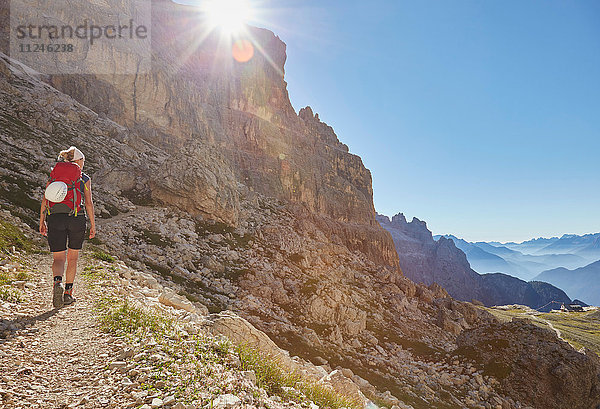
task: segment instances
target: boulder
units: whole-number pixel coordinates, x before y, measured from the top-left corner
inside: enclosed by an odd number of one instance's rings
[[[368,401],[359,388],[354,382],[343,374],[342,370],[334,370],[319,381],[319,382],[330,386],[338,392],[350,398],[362,407],[366,407]]]
[[[576,351],[567,343],[557,338],[555,332],[535,325],[526,319],[515,319],[511,322],[503,323],[492,323],[464,331],[459,336],[457,341],[459,348],[454,352],[474,360],[484,367],[484,375],[492,376],[500,381],[501,387],[514,399],[537,408],[559,409],[561,408],[582,409],[596,408],[600,403],[600,367],[590,357]]]
[[[208,311],[206,307],[202,308],[198,308],[191,302],[184,297],[172,292],[166,291],[161,293],[159,297],[159,302],[165,305],[175,308],[202,315],[205,315]]]

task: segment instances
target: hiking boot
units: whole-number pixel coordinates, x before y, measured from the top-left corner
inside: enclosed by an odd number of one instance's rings
[[[65,292],[64,294],[63,301],[64,305],[69,305],[75,302],[75,298],[70,294]]]
[[[63,296],[64,290],[64,286],[59,282],[58,282],[54,284],[53,291],[53,304],[54,308],[59,308],[63,307],[64,303]]]

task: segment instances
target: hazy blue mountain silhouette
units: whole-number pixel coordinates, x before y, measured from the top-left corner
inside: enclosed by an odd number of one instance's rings
[[[595,235],[578,236],[570,235],[548,239],[543,238],[535,239],[521,243],[476,242],[472,243],[451,235],[444,235],[455,242],[456,246],[465,252],[472,268],[480,274],[500,272],[525,280],[530,280],[543,271],[560,267],[572,269],[584,266],[600,257],[600,242]],[[543,250],[555,245],[556,254]],[[436,241],[441,236],[435,235]],[[557,251],[562,249],[562,253]]]
[[[580,299],[589,304],[598,306],[600,303],[600,259],[598,261],[577,269],[571,270],[564,268],[557,268],[545,271],[535,277],[535,279],[547,282],[559,287],[566,291],[572,297]]]

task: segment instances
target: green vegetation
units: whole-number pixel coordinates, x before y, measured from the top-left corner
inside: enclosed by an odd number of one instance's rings
[[[132,305],[127,301],[118,299],[115,297],[103,297],[98,300],[96,307],[100,314],[100,323],[103,330],[117,336],[130,335],[141,332],[146,333],[150,333],[157,337],[166,334],[173,326],[173,322],[167,318],[149,312],[139,307]]]
[[[6,286],[2,286],[1,288],[0,286],[0,299],[1,299],[8,302],[15,303],[19,303],[24,300],[23,299],[22,293],[18,290],[17,289]]]
[[[527,316],[527,310],[519,308],[512,308],[507,310],[498,308],[479,307],[485,310],[493,315],[497,318],[502,322],[511,321],[513,317],[526,318]]]
[[[99,298],[95,306],[102,330],[118,337],[124,337],[140,341],[152,336],[165,356],[165,360],[155,361],[150,358],[156,347],[145,345],[137,352],[143,355],[144,365],[152,366],[154,375],[142,384],[142,388],[151,391],[158,391],[173,364],[182,365],[188,364],[195,368],[193,373],[182,381],[176,396],[188,402],[207,399],[198,389],[210,386],[211,397],[206,400],[206,405],[220,394],[227,392],[221,384],[222,378],[214,375],[214,364],[224,365],[235,370],[251,370],[255,372],[258,386],[264,388],[269,394],[300,402],[311,400],[321,407],[335,409],[344,408],[358,408],[358,403],[338,394],[330,388],[315,383],[294,372],[290,373],[283,370],[277,361],[247,346],[233,347],[228,339],[221,337],[212,337],[205,335],[191,336],[180,333],[174,321],[153,311],[113,296],[104,296]],[[106,271],[100,266],[86,267],[83,274],[88,282],[99,282],[107,277]],[[232,358],[238,356],[239,360]]]
[[[350,399],[323,385],[319,385],[295,372],[290,373],[283,370],[277,360],[245,345],[240,345],[235,348],[241,360],[241,366],[243,370],[251,370],[255,372],[258,386],[264,388],[269,394],[281,396],[282,398],[295,400],[303,395],[308,400],[312,401],[321,407],[334,409],[343,408],[358,408],[361,404]],[[302,394],[296,397],[288,392],[287,388],[294,388]]]
[[[21,209],[30,211],[39,214],[41,204],[39,199],[32,199],[32,192],[34,192],[37,187],[34,183],[22,177],[19,177],[9,174],[0,176],[0,196],[7,198],[10,203]]]
[[[23,271],[19,271],[15,276],[16,280],[19,281],[27,281],[31,279],[31,276],[27,273]]]
[[[551,323],[555,328],[561,332],[561,336],[570,343],[577,349],[584,347],[600,355],[600,320],[597,318],[598,314],[598,310],[594,311],[578,312],[566,312],[542,314],[539,317]]]
[[[11,251],[13,246],[18,250],[31,251],[35,250],[35,245],[32,240],[28,238],[22,233],[20,229],[8,222],[0,219],[0,253],[7,253]]]
[[[85,267],[81,274],[85,280],[88,286],[93,289],[109,278],[108,273],[104,271],[104,267],[92,265]]]
[[[11,283],[12,281],[11,277],[9,273],[4,271],[0,271],[0,285],[6,285]]]
[[[112,256],[103,251],[98,249],[99,250],[95,250],[92,254],[92,257],[99,260],[112,263],[116,261],[116,259]]]
[[[0,271],[0,285],[8,285],[12,283],[14,281],[27,281],[31,279],[30,275],[27,273],[23,271],[15,272],[12,276],[10,272]]]
[[[31,278],[29,274],[23,271],[19,271],[13,273],[5,271],[0,271],[0,299],[9,302],[18,303],[23,301],[24,292],[10,286],[16,281],[27,281]]]

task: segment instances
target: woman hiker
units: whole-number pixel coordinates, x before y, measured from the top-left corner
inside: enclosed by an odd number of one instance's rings
[[[49,246],[53,256],[52,270],[54,279],[53,292],[53,306],[57,308],[71,304],[75,301],[73,294],[73,284],[76,273],[78,257],[83,244],[86,228],[86,212],[90,220],[90,226],[89,239],[95,237],[96,231],[90,177],[82,171],[85,161],[85,157],[81,151],[72,145],[69,149],[60,152],[58,162],[52,170],[41,205],[39,230],[42,235],[47,236]],[[67,262],[65,286],[61,283]]]

